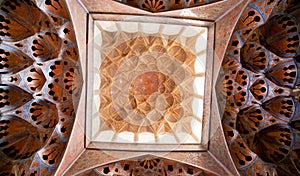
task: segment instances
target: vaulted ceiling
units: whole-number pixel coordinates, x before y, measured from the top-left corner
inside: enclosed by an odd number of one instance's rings
[[[300,2],[296,0],[216,0],[212,1],[192,0],[185,1],[177,0],[50,0],[0,0],[0,175],[182,175],[300,175],[300,169],[299,66],[300,52]],[[95,142],[88,132],[90,128],[95,128],[99,122],[97,129],[114,131],[116,137],[123,132],[134,133],[133,142],[127,143],[115,141]],[[181,141],[181,133],[185,132],[196,141],[195,145],[179,142],[171,145],[157,143],[163,139],[157,136],[171,132],[176,142]],[[150,144],[135,144],[138,140],[143,132],[151,132],[156,140]],[[188,83],[198,77],[206,78],[202,88],[205,93],[197,94],[193,92],[196,83]],[[204,56],[204,72],[197,73],[196,60]],[[203,35],[203,28],[207,29],[207,44],[199,43],[196,36]],[[122,107],[123,97],[128,94],[132,108]],[[162,114],[156,123],[157,116],[149,115],[153,108]],[[112,89],[116,84],[121,93],[114,97]],[[197,104],[189,97],[195,97],[203,101],[203,105]],[[108,58],[97,66],[97,56]],[[130,83],[126,92],[127,84],[122,87],[119,79]],[[124,58],[129,58],[128,66],[122,67]],[[191,112],[201,109],[200,118]],[[98,106],[94,106],[93,96],[99,99]],[[110,104],[119,104],[119,110],[111,108]],[[122,108],[128,111],[128,115],[121,115]],[[207,47],[202,51],[197,49],[197,45]],[[199,122],[200,126],[190,123],[194,120]],[[141,120],[144,116],[148,118],[147,123]],[[89,88],[95,84],[96,90]],[[155,92],[159,92],[162,96],[156,96]],[[191,121],[185,116],[193,116]],[[170,63],[175,63],[173,70]],[[118,76],[117,69],[123,77]],[[113,24],[117,24],[114,32]],[[90,121],[94,117],[99,120]],[[99,29],[99,34],[93,33]]]

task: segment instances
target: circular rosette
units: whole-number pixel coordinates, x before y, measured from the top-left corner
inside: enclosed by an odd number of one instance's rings
[[[195,60],[196,56],[176,42],[167,43],[160,37],[139,37],[131,40],[132,42],[124,42],[107,52],[100,66],[100,83],[99,87],[100,103],[99,112],[102,122],[118,133],[125,131],[135,133],[149,132],[157,135],[173,131],[175,126],[181,129],[185,129],[186,133],[191,133],[191,121],[195,119],[198,111],[194,109],[197,100],[195,86],[198,81],[202,83],[196,75],[195,70]],[[190,126],[184,126],[178,125],[180,120]]]
[[[157,58],[147,54],[146,55],[142,55],[138,58],[132,57],[125,61],[120,63],[116,73],[112,75],[105,74],[105,67],[104,70],[103,80],[109,78],[112,85],[102,84],[101,86],[102,90],[100,94],[102,100],[108,100],[105,105],[103,102],[100,108],[100,112],[104,119],[114,121],[112,124],[122,121],[130,125],[124,130],[135,132],[139,130],[142,131],[148,131],[147,128],[151,126],[153,131],[157,131],[160,125],[171,123],[175,123],[183,116],[183,110],[180,106],[180,102],[182,101],[182,93],[178,85],[181,84],[184,79],[186,72],[180,65],[179,63],[172,63],[163,67],[163,64],[166,64],[167,60],[172,61],[169,57],[165,56]],[[177,71],[182,73],[182,75],[178,77],[171,75],[177,68]],[[134,65],[136,69],[128,69],[128,65]],[[103,92],[112,91],[109,97]],[[180,67],[176,67],[177,64]],[[114,76],[111,79],[110,76]]]

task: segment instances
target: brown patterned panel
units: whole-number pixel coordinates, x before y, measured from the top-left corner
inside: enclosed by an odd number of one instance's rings
[[[191,166],[178,162],[167,159],[148,156],[145,156],[140,158],[134,158],[126,160],[116,162],[99,167],[97,167],[79,175],[81,176],[88,175],[97,175],[102,176],[107,175],[121,175],[125,176],[134,175],[169,175],[186,176],[191,175],[195,176],[216,175],[195,167]]]
[[[175,10],[168,11],[161,13],[153,13],[130,6],[128,6],[113,0],[81,0],[77,2],[80,2],[83,6],[86,10],[90,13],[108,13],[119,14],[144,15],[165,17],[184,18],[199,19],[203,20],[216,21],[220,17],[221,17],[229,11],[234,7],[242,3],[245,3],[249,0],[224,0],[213,3],[198,6],[187,8]]]
[[[300,9],[295,7],[299,7],[299,1],[295,0],[254,0],[248,6],[241,17],[236,27],[226,53],[219,76],[219,81],[224,83],[223,85],[219,84],[217,88],[220,100],[226,101],[223,116],[223,128],[232,157],[241,175],[300,175],[299,158],[300,158],[299,151],[300,146],[299,133],[299,94],[298,90],[299,84],[299,69]]]
[[[240,1],[240,4],[236,4],[236,6],[226,14],[218,19],[216,21],[216,31],[220,31],[221,32],[216,32],[215,39],[215,61],[216,59],[215,65],[219,65],[220,61],[222,61],[223,58],[226,51],[226,47],[230,39],[230,37],[233,32],[235,26],[243,10],[247,5],[247,1],[243,0],[245,1]]]
[[[38,6],[35,1],[13,0],[15,1],[3,0],[0,5],[0,103],[0,175],[53,175],[55,172],[62,158],[73,124],[75,116],[75,108],[79,98],[79,93],[81,88],[80,65],[78,61],[77,48],[72,26],[65,3],[64,1],[54,0],[38,1]]]
[[[145,10],[152,12],[159,12],[172,10],[186,8],[196,6],[198,6],[214,2],[219,1],[221,0],[208,0],[210,1],[204,0],[115,0],[122,3]]]

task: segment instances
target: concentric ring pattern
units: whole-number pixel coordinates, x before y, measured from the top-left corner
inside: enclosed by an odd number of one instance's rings
[[[59,165],[65,150],[75,117],[75,110],[79,100],[82,79],[80,76],[80,67],[75,36],[66,5],[64,1],[55,0],[39,1],[39,5],[35,1],[25,0],[5,0],[0,2],[0,100],[0,175],[53,175]]]
[[[273,1],[275,0],[257,0],[250,3],[243,13],[236,27],[226,53],[219,76],[219,80],[216,88],[219,94],[219,101],[225,105],[225,107],[220,106],[223,111],[223,126],[228,145],[234,162],[242,175],[300,175],[300,158],[299,153],[300,149],[299,106],[299,69],[300,47],[299,43],[300,35],[300,5],[299,1],[295,0]]]

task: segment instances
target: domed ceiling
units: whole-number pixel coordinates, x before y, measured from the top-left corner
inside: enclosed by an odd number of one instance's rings
[[[300,175],[300,130],[299,107],[300,11],[300,2],[296,0],[218,0],[211,1],[193,0],[100,0],[0,0],[0,175],[102,175],[269,175]]]
[[[110,22],[97,20],[94,24],[95,26],[92,42],[94,51],[91,67],[88,67],[89,70],[96,69],[96,73],[88,84],[88,92],[90,87],[95,92],[100,93],[89,93],[92,98],[93,109],[90,116],[94,116],[91,120],[93,125],[90,127],[92,132],[91,140],[97,141],[133,143],[171,143],[175,144],[184,143],[191,143],[200,144],[202,133],[201,127],[203,119],[203,104],[204,94],[206,51],[206,45],[208,30],[203,27],[194,27],[177,25],[157,24],[137,22]]]

